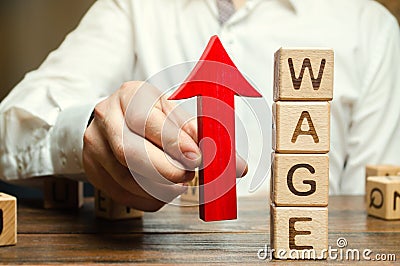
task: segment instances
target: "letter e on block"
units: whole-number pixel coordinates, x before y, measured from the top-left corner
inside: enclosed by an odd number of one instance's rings
[[[95,189],[95,211],[96,217],[103,218],[109,220],[117,220],[134,219],[143,217],[143,212],[126,206],[121,205],[115,202],[111,198],[107,197],[102,191]]]
[[[283,153],[327,153],[330,148],[330,104],[327,102],[288,102],[280,101],[273,104],[272,108],[273,118],[273,147],[276,152]]]
[[[271,243],[272,247],[275,251],[282,250],[286,252],[274,253],[274,257],[277,259],[326,259],[326,252],[322,251],[328,248],[328,211],[327,207],[277,207],[271,204],[271,221],[272,225],[271,236]]]
[[[400,219],[400,176],[380,176],[378,177],[368,177],[366,187],[366,195],[367,199],[366,204],[367,211],[369,215],[388,220]]]
[[[275,54],[274,81],[274,101],[286,101],[290,100],[313,101],[319,100],[326,101],[332,100],[333,92],[334,53],[332,49],[288,49],[280,48]]]
[[[284,154],[272,153],[272,183],[271,198],[273,203],[277,206],[327,206],[328,204],[329,184],[329,156],[326,154]]]
[[[4,193],[0,193],[0,246],[16,245],[17,239],[17,227],[16,198],[12,196],[8,195]]]

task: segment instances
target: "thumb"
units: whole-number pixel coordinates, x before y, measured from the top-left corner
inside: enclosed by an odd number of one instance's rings
[[[240,178],[246,175],[248,171],[248,165],[246,161],[240,155],[236,154],[236,177],[239,178]]]

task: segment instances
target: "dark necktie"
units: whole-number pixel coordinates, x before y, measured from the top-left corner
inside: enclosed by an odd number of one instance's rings
[[[232,0],[217,0],[217,6],[219,15],[218,19],[221,26],[222,25],[234,14],[236,10]]]

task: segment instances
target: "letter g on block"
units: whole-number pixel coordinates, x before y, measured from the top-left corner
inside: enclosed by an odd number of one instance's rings
[[[313,194],[316,190],[316,182],[313,180],[303,180],[303,184],[305,184],[310,185],[310,189],[306,191],[300,191],[295,188],[293,184],[293,176],[296,170],[300,168],[304,168],[308,170],[311,174],[315,174],[315,170],[314,167],[309,164],[297,164],[293,166],[292,166],[288,172],[287,177],[287,184],[290,191],[294,194],[300,196],[308,196]]]

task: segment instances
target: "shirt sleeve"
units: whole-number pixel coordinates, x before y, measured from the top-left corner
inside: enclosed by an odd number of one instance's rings
[[[77,29],[68,35],[59,48],[50,54],[38,69],[26,75],[23,79],[0,104],[0,179],[14,181],[38,176],[53,175],[68,175],[81,177],[83,172],[82,157],[83,136],[90,115],[96,103],[101,99],[109,95],[120,86],[122,82],[130,80],[133,72],[134,62],[134,43],[132,21],[129,12],[129,1],[119,0],[98,0],[91,8],[82,20]]]
[[[360,74],[362,82],[362,92],[352,108],[351,121],[346,143],[347,149],[347,158],[341,181],[341,192],[345,194],[365,194],[365,165],[370,164],[391,164],[400,165],[400,157],[398,151],[400,147],[400,70],[398,66],[400,57],[400,33],[397,21],[382,7],[371,1],[371,3],[364,11],[361,22],[360,36],[360,60],[353,66],[361,69]]]

